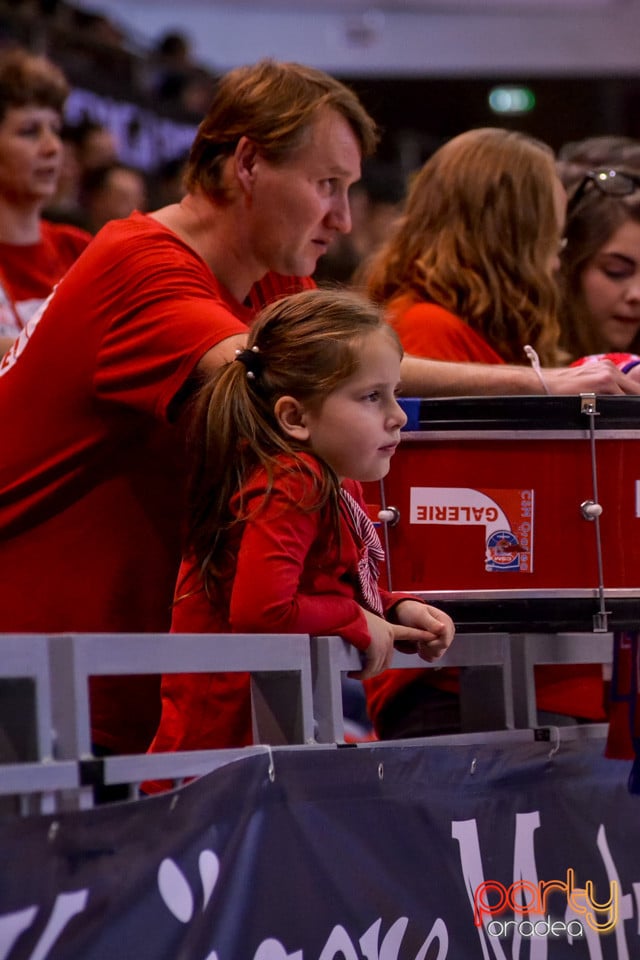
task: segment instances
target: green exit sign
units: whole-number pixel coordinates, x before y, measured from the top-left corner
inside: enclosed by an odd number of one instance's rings
[[[524,114],[534,109],[536,101],[533,91],[526,87],[516,86],[500,86],[494,88],[490,91],[488,99],[491,110],[498,114]]]

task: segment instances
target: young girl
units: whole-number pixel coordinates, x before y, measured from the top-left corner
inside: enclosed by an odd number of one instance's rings
[[[201,393],[194,421],[186,554],[179,576],[172,622],[172,632],[248,632],[338,634],[363,652],[362,678],[373,676],[388,667],[394,646],[417,649],[428,662],[440,656],[451,642],[455,628],[446,614],[415,599],[378,590],[377,567],[382,557],[379,540],[364,510],[358,481],[378,480],[387,473],[406,418],[396,399],[402,353],[397,338],[376,307],[353,294],[310,290],[281,300],[264,310],[252,328],[247,346]],[[252,742],[248,676],[244,674],[187,674],[162,677],[162,718],[151,752],[237,746]]]

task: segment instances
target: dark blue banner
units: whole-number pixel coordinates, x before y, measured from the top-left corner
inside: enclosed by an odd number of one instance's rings
[[[79,813],[6,820],[0,825],[0,960],[467,960],[633,960],[640,957],[640,797],[627,793],[628,764],[602,758],[602,742],[563,742],[554,754],[547,744],[460,747],[406,746],[274,751],[271,777],[269,756],[254,756],[227,766],[169,795]]]

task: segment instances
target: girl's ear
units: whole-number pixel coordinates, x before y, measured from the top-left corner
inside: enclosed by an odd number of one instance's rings
[[[301,403],[291,396],[281,396],[276,402],[274,409],[274,415],[280,427],[287,436],[299,441],[308,441],[310,434],[305,422],[306,418],[304,409]]]

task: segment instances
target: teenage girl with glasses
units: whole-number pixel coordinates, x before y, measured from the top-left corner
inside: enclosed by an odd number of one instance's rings
[[[560,177],[569,194],[587,172],[603,169],[637,169],[640,158],[640,140],[631,137],[618,135],[598,135],[580,140],[567,142],[560,147],[557,154],[557,164]]]
[[[193,421],[186,555],[179,574],[171,631],[180,633],[253,632],[340,635],[362,652],[363,666],[359,678],[371,677],[388,667],[395,646],[417,652],[428,662],[439,657],[450,644],[455,629],[447,614],[409,596],[379,590],[376,571],[383,555],[375,529],[365,513],[359,483],[386,476],[406,418],[397,402],[402,348],[378,308],[354,294],[312,291],[282,299],[266,309],[250,331],[248,346],[201,392]],[[252,742],[248,676],[244,674],[165,675],[162,682],[162,718],[151,752],[238,746]],[[159,787],[146,784],[146,793]]]
[[[621,353],[637,354],[640,350],[640,175],[630,170],[604,168],[587,172],[578,183],[569,200],[565,232],[566,244],[561,254],[561,277],[563,293],[561,344],[574,359],[590,355]]]

